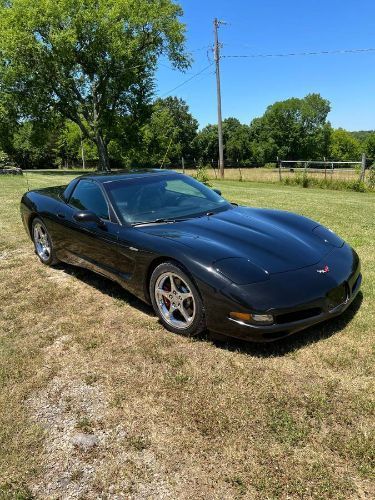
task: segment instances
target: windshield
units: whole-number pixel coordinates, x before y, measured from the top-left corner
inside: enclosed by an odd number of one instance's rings
[[[160,220],[175,220],[194,217],[209,213],[214,213],[229,208],[230,204],[214,191],[192,178],[177,174],[171,174],[170,176],[146,177],[136,179],[115,181],[105,183],[105,187],[111,199],[124,221],[132,224],[143,223],[149,223]]]

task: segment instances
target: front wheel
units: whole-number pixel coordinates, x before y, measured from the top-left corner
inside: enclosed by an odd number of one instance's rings
[[[193,336],[198,334],[205,329],[205,323],[203,302],[195,285],[189,276],[184,272],[180,266],[172,262],[167,262],[161,264],[154,269],[150,281],[150,296],[155,313],[157,314],[165,328],[175,333],[179,333],[186,336]]]
[[[45,225],[41,219],[35,218],[32,224],[32,236],[36,253],[43,264],[50,265],[56,264],[58,261],[54,254],[52,242]]]

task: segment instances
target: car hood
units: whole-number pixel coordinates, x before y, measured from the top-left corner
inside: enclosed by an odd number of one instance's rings
[[[238,257],[243,258],[270,274],[284,272],[298,269],[318,263],[326,255],[335,248],[332,244],[313,231],[319,224],[307,218],[288,212],[276,210],[236,207],[214,215],[195,218],[170,224],[164,224],[141,226],[140,230],[156,236],[180,242],[194,250],[202,260],[211,264],[223,259]]]

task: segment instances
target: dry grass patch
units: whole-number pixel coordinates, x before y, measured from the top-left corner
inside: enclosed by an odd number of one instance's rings
[[[280,180],[278,168],[248,168],[240,167],[238,168],[226,168],[225,173],[225,179],[229,181],[246,182],[280,183]],[[329,182],[356,181],[359,177],[359,170],[352,168],[353,169],[335,168],[333,172],[329,167],[325,173],[324,168],[318,170],[313,168],[308,170],[307,174],[310,179],[314,179],[322,181],[325,180]],[[282,168],[281,175],[284,182],[287,179],[293,180],[296,176],[296,174],[302,176],[304,173],[304,168],[297,168],[294,164],[292,172],[289,168]],[[206,172],[209,178],[216,181],[220,176],[217,168],[207,167]],[[197,174],[197,169],[186,169],[185,173],[193,176]],[[369,170],[366,170],[366,181],[369,177]],[[182,172],[181,168],[175,170]]]
[[[316,327],[275,345],[257,346],[233,342],[224,345],[202,338],[191,340],[167,332],[160,326],[152,311],[114,284],[94,274],[62,265],[50,270],[38,263],[19,221],[18,203],[22,179],[4,179],[0,195],[4,198],[0,245],[0,307],[0,498],[86,498],[218,498],[297,498],[373,498],[374,401],[373,392],[374,258],[374,195],[345,193],[227,182],[220,185],[228,199],[246,204],[287,208],[320,220],[356,245],[362,259],[364,274],[363,297],[339,320]],[[63,178],[33,174],[32,185],[60,184]]]

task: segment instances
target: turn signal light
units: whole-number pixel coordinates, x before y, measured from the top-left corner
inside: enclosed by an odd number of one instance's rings
[[[270,314],[254,314],[238,312],[230,312],[229,316],[233,319],[239,321],[247,322],[256,323],[267,325],[273,324],[274,320],[273,316]]]
[[[234,319],[242,321],[251,321],[252,317],[252,315],[247,313],[236,312],[232,312],[228,315],[233,319]]]

